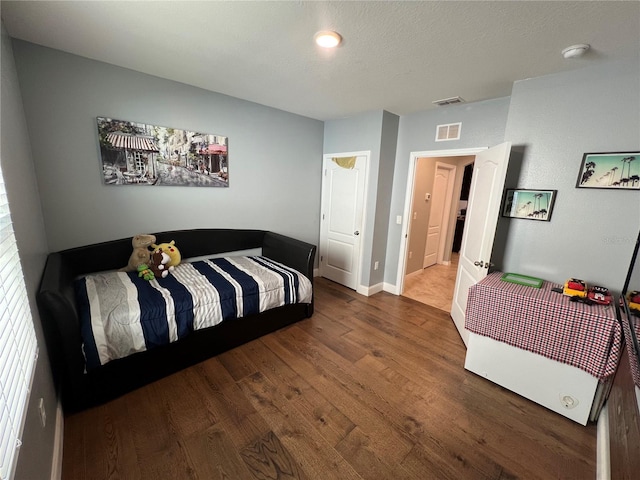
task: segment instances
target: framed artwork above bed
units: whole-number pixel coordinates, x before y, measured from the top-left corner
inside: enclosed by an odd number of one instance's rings
[[[228,159],[228,137],[220,135],[184,130],[104,117],[97,117],[97,127],[104,185],[172,186],[229,187]]]

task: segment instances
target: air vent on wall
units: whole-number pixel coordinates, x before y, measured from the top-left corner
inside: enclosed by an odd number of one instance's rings
[[[441,141],[459,140],[461,131],[461,122],[457,123],[437,125],[435,142]]]
[[[454,104],[464,103],[464,101],[461,97],[457,96],[453,97],[452,97],[434,101],[432,103],[439,106],[442,106]]]

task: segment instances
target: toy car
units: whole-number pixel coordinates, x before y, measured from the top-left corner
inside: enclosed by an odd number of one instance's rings
[[[612,296],[609,291],[606,287],[597,286],[589,287],[587,294],[587,298],[598,304],[607,305],[611,304],[612,300]]]
[[[563,290],[563,294],[572,297],[577,296],[583,298],[587,296],[587,286],[585,282],[581,280],[572,278],[565,282]]]
[[[629,309],[635,312],[636,312],[640,313],[640,291],[630,291],[627,296]]]

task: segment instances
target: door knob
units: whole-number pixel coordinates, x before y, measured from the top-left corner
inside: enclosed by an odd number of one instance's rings
[[[474,264],[476,266],[482,267],[484,265],[483,261],[475,261]]]
[[[355,231],[354,234],[356,236],[357,236],[361,233],[359,231]]]

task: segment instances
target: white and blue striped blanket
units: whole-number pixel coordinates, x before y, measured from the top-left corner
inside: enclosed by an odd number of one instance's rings
[[[299,272],[262,256],[240,256],[213,259],[179,264],[168,277],[147,281],[139,278],[136,272],[110,272],[91,274],[76,280],[75,287],[87,371],[116,359],[179,340],[193,331],[213,326],[225,320],[246,316],[287,304],[311,302],[312,288],[309,279]]]

